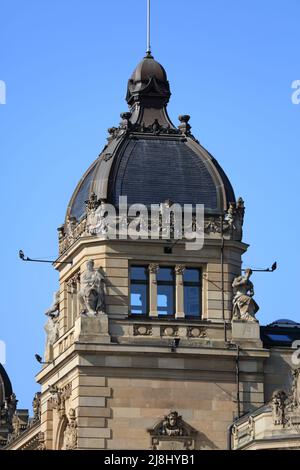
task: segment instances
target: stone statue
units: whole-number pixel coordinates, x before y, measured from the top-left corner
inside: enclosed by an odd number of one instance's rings
[[[300,415],[300,402],[299,398],[300,392],[300,386],[299,382],[300,376],[300,368],[291,370],[292,382],[290,389],[286,392],[283,390],[277,390],[273,393],[271,402],[270,403],[272,407],[273,417],[273,421],[274,425],[281,425],[288,428],[296,428],[297,432],[299,431]]]
[[[13,418],[12,419],[13,436],[15,437],[19,436],[19,435],[21,431],[21,423],[19,418],[17,414],[14,414]]]
[[[18,400],[17,399],[15,393],[12,393],[12,394],[8,400],[6,402],[7,412],[8,418],[8,422],[11,423],[12,423],[13,417],[15,415],[17,407]]]
[[[64,433],[64,443],[63,445],[64,449],[68,450],[72,450],[76,448],[77,446],[77,424],[76,419],[75,410],[71,408],[69,411],[69,414],[68,423]]]
[[[170,415],[165,416],[162,427],[161,432],[162,435],[171,436],[182,436],[183,434],[182,417],[178,415],[179,414],[175,411],[168,414]]]
[[[234,240],[242,240],[243,232],[243,228],[245,212],[245,204],[242,198],[238,198],[237,202],[231,202],[228,209],[227,213],[225,216],[225,224],[224,229],[226,232],[226,223],[228,226],[231,230],[232,235]]]
[[[287,400],[287,396],[285,392],[281,390],[278,390],[273,393],[272,400],[273,417],[273,421],[275,425],[280,425],[285,424],[285,411]]]
[[[59,334],[59,323],[58,318],[59,314],[60,292],[58,291],[54,294],[54,298],[52,306],[44,314],[48,317],[48,319],[44,327],[47,336],[46,343],[45,357],[46,361],[50,360],[52,357],[52,348],[53,344],[57,341]]]
[[[94,316],[98,314],[106,314],[105,295],[105,282],[104,278],[99,269],[94,269],[94,260],[89,260],[86,265],[87,269],[81,277],[81,283],[80,290],[78,294],[78,297],[81,309],[81,315]]]
[[[60,293],[60,292],[61,291],[58,291],[54,293],[53,303],[51,307],[45,312],[45,315],[51,318],[57,318],[59,314]]]
[[[49,317],[49,318],[44,327],[44,329],[47,335],[46,346],[46,350],[48,346],[53,346],[53,345],[56,341],[58,338],[59,329],[58,328],[59,325],[57,319],[56,319]]]
[[[236,203],[230,203],[229,208],[227,212],[226,219],[231,227],[234,229],[236,228],[235,226],[236,208]]]
[[[108,215],[105,216],[106,213],[105,208],[105,204],[103,200],[98,199],[95,193],[92,193],[89,200],[85,201],[86,207],[87,220],[86,229],[87,234],[92,235],[102,236],[107,235],[108,230],[109,226],[109,219]]]
[[[232,285],[234,294],[233,303],[233,320],[241,320],[251,322],[258,322],[255,316],[259,309],[258,305],[253,298],[254,294],[254,288],[253,284],[250,280],[252,273],[252,269],[247,269],[244,275],[235,278]]]
[[[35,422],[39,420],[41,416],[41,392],[37,392],[34,396],[32,404],[33,408],[33,421]]]

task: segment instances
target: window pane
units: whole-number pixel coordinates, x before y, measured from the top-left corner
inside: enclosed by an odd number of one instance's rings
[[[147,286],[145,285],[138,285],[132,284],[131,287],[130,303],[131,305],[131,314],[137,314],[146,315],[147,313]]]
[[[158,289],[157,306],[159,315],[173,315],[174,313],[174,288],[175,287],[171,286],[158,285]]]
[[[198,269],[185,269],[184,274],[184,282],[192,282],[199,283],[200,279],[199,273],[200,274]]]
[[[188,316],[195,316],[199,317],[201,316],[200,295],[200,291],[199,287],[184,286],[184,307],[185,315]]]
[[[286,342],[292,342],[292,338],[290,336],[281,334],[267,334],[266,336],[273,341]]]
[[[174,278],[173,273],[173,269],[171,268],[160,268],[157,275],[157,280],[160,281],[167,281],[172,282]]]
[[[139,267],[135,266],[136,267],[131,267],[131,279],[134,280],[147,280],[147,272],[145,267],[143,266]]]

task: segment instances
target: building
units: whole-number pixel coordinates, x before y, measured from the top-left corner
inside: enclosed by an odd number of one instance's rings
[[[122,114],[120,126],[108,129],[108,143],[81,179],[69,203],[64,224],[59,229],[59,257],[55,265],[61,278],[53,305],[47,313],[45,363],[37,376],[42,392],[35,398],[35,413],[33,423],[21,430],[17,413],[6,442],[6,449],[213,449],[264,447],[283,447],[289,438],[299,448],[297,420],[290,419],[288,434],[283,408],[290,407],[288,413],[297,414],[297,400],[291,405],[288,391],[293,381],[293,397],[299,392],[297,376],[292,362],[293,340],[300,337],[299,325],[279,324],[261,328],[254,317],[258,307],[254,300],[249,270],[241,276],[242,256],[249,246],[243,241],[244,201],[236,198],[229,180],[219,164],[192,134],[189,115],[180,116],[176,127],[168,117],[167,107],[171,94],[166,71],[148,52],[129,79],[126,99],[130,110]],[[178,237],[178,220],[170,210],[173,206],[204,204],[204,244],[201,250],[187,249],[187,239]],[[158,207],[150,225],[155,236],[149,237],[150,221],[141,204],[148,210],[153,203]],[[193,209],[188,219],[192,236],[198,229],[197,213]],[[131,235],[139,231],[145,235],[139,240],[125,235],[128,228]],[[116,214],[115,237],[111,236],[114,217],[113,208]],[[125,196],[132,212],[124,212]]]

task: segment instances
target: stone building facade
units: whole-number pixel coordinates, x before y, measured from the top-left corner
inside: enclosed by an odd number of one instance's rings
[[[239,427],[245,426],[242,416],[256,420],[272,420],[268,403],[274,399],[274,392],[279,388],[288,389],[291,382],[293,342],[266,344],[255,315],[258,307],[253,298],[251,272],[241,275],[242,256],[249,246],[243,241],[244,201],[235,197],[232,186],[219,164],[192,134],[189,115],[180,116],[178,127],[173,124],[166,112],[171,90],[164,68],[148,53],[135,70],[128,83],[127,98],[129,112],[122,113],[120,126],[109,129],[108,143],[80,181],[71,199],[64,224],[59,228],[59,258],[54,265],[61,277],[52,308],[47,311],[45,363],[36,378],[41,388],[35,422],[6,442],[7,449],[182,449],[213,449],[239,448]],[[203,248],[198,250],[187,249],[186,238],[180,239],[172,213],[166,228],[162,214],[174,205],[204,205]],[[140,221],[134,226],[144,233],[142,239],[133,239],[123,233],[135,223],[133,214],[123,213],[124,196],[130,206],[142,204],[149,209],[152,203],[159,206],[153,229],[157,236],[150,238],[150,218],[135,206]],[[190,234],[197,232],[197,216],[191,209]],[[115,237],[110,236],[111,222],[110,206],[115,209]],[[270,327],[275,336],[281,328]],[[260,419],[257,410],[264,410]],[[299,334],[296,325],[292,332]]]

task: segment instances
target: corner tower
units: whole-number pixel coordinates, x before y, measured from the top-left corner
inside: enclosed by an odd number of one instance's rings
[[[218,163],[192,134],[189,115],[180,115],[178,127],[168,118],[167,107],[171,94],[165,69],[148,53],[136,68],[128,82],[126,98],[130,111],[122,113],[120,126],[110,127],[107,145],[79,182],[69,203],[64,224],[59,229],[59,258],[55,266],[60,275],[60,284],[55,304],[49,312],[46,363],[37,378],[42,387],[41,406],[41,427],[47,448],[114,449],[193,449],[226,448],[226,428],[239,413],[248,411],[263,404],[262,362],[269,354],[262,348],[257,324],[236,323],[232,339],[232,282],[241,272],[241,257],[248,247],[242,240],[244,205],[242,199],[236,200],[230,181]],[[173,205],[204,205],[203,249],[195,251],[186,251],[186,240],[176,238],[173,219],[170,213],[168,236],[165,236],[160,209],[157,215],[156,237],[143,237],[136,239],[123,234],[134,220],[131,212],[125,215],[119,202],[123,196],[140,217],[140,204],[149,210],[153,204],[162,209]],[[109,207],[114,209],[116,237],[108,236]],[[149,216],[138,221],[135,227],[147,234],[149,230]],[[244,347],[237,383],[236,364],[240,341]],[[195,227],[195,215],[192,209],[192,232]]]

